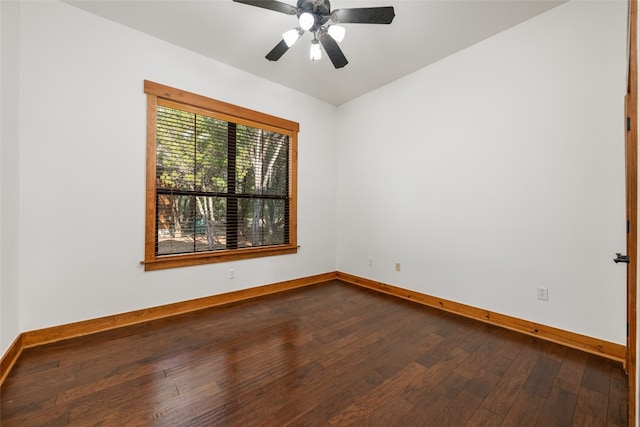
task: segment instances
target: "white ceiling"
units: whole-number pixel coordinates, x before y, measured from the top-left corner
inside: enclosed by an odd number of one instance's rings
[[[69,4],[242,70],[307,94],[335,105],[339,105],[406,75],[561,4],[564,1],[536,0],[500,0],[496,1],[474,0],[446,0],[442,1],[420,0],[332,0],[331,10],[355,7],[394,6],[396,17],[391,25],[344,24],[347,30],[345,39],[340,45],[350,64],[341,69],[335,69],[325,54],[321,61],[311,62],[307,56],[312,35],[307,33],[277,62],[267,61],[264,56],[280,41],[283,32],[297,26],[297,17],[226,0],[67,0]],[[296,0],[282,0],[286,3],[295,4]]]

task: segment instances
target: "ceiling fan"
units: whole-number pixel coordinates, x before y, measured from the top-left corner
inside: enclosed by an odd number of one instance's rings
[[[236,2],[271,10],[290,15],[297,15],[299,26],[284,33],[283,38],[266,56],[267,60],[276,61],[307,31],[313,34],[310,52],[310,59],[314,61],[321,59],[320,43],[332,62],[335,68],[341,68],[349,64],[338,44],[343,40],[345,33],[345,28],[327,22],[339,23],[391,24],[395,15],[393,7],[378,7],[339,9],[331,11],[330,0],[297,0],[297,7],[275,0],[232,0]]]

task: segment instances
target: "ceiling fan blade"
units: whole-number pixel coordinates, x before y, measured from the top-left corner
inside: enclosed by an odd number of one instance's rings
[[[337,43],[328,33],[323,33],[319,35],[319,39],[326,52],[333,64],[336,69],[341,68],[347,65],[348,61]]]
[[[284,40],[282,40],[266,55],[266,59],[267,59],[271,61],[275,61],[279,60],[282,55],[289,49],[289,47]]]
[[[235,2],[245,4],[279,12],[290,15],[297,15],[297,8],[289,4],[274,0],[232,0]]]
[[[395,16],[394,8],[390,6],[388,7],[354,8],[350,9],[338,9],[333,11],[331,15],[331,20],[336,23],[358,23],[381,24],[390,24],[393,20]]]

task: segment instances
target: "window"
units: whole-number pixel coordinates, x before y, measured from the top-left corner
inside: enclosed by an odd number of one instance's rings
[[[147,111],[147,169],[145,271],[297,252],[296,214],[297,162],[297,123],[151,82],[145,80],[145,92],[148,96]]]

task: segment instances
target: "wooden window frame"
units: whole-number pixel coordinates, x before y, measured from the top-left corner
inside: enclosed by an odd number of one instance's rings
[[[144,270],[148,271],[254,258],[297,253],[297,136],[299,129],[299,123],[209,98],[153,82],[144,80],[144,91],[147,95],[147,142],[146,181],[145,245]],[[156,255],[156,146],[157,108],[159,99],[179,104],[189,110],[202,110],[227,116],[237,123],[257,124],[289,136],[290,149],[289,154],[290,167],[289,172],[289,242],[285,244],[259,247],[221,250],[172,255]]]

